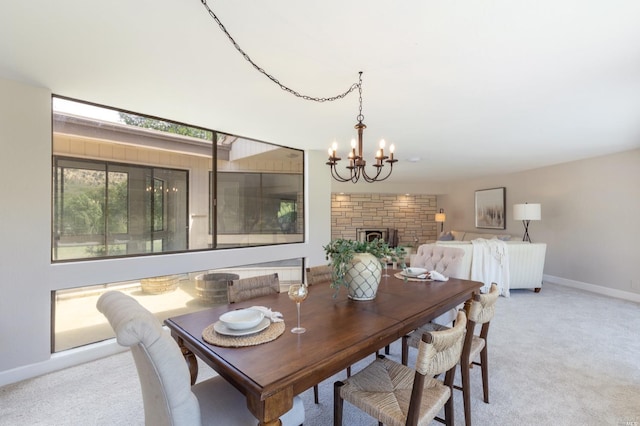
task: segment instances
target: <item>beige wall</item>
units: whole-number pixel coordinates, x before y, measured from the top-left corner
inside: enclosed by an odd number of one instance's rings
[[[640,275],[637,270],[640,263],[640,249],[637,244],[640,234],[640,149],[517,173],[454,183],[450,184],[448,194],[439,197],[439,207],[444,207],[447,214],[447,229],[474,230],[474,190],[506,186],[507,228],[504,233],[522,235],[524,229],[521,222],[513,220],[512,209],[513,204],[527,202],[542,203],[542,221],[531,222],[529,230],[532,241],[548,243],[544,273],[546,280],[574,286],[634,300],[640,300]]]

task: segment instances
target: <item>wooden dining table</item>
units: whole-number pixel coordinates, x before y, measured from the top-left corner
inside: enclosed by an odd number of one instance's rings
[[[189,365],[193,384],[197,376],[197,364],[194,354],[210,366],[245,395],[248,408],[263,425],[280,425],[279,417],[291,408],[295,396],[368,356],[381,349],[432,319],[470,299],[483,286],[481,282],[450,278],[447,282],[429,281],[406,281],[393,276],[400,271],[388,269],[388,277],[383,277],[375,299],[370,301],[355,301],[348,298],[344,288],[334,297],[335,290],[329,287],[329,282],[309,287],[309,295],[301,305],[301,326],[307,329],[302,335],[289,332],[297,323],[296,306],[284,292],[229,305],[218,306],[196,312],[169,318],[164,321],[181,348]],[[286,330],[274,341],[246,347],[224,347],[212,345],[203,340],[202,331],[227,311],[252,306],[263,306],[283,314]]]

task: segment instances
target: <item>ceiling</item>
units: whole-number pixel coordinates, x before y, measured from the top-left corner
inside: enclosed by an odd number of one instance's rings
[[[397,162],[389,183],[421,180],[444,182],[531,169],[640,147],[640,3],[636,0],[445,1],[421,0],[388,1],[370,0],[307,2],[288,0],[209,1],[209,5],[248,57],[286,86],[311,97],[331,97],[347,90],[363,71],[363,103],[365,151],[370,163],[380,137],[396,145]],[[332,141],[337,140],[344,159],[358,112],[357,91],[337,101],[320,103],[300,99],[284,91],[257,70],[235,49],[199,0],[155,0],[89,2],[81,0],[2,1],[0,21],[0,76],[51,89],[55,94],[183,122],[287,146],[326,152]]]

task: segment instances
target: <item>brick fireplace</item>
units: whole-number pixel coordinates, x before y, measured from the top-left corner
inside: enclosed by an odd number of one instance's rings
[[[386,242],[392,231],[397,229],[397,244],[404,246],[415,246],[426,242],[437,238],[439,226],[435,221],[435,215],[437,211],[437,196],[430,195],[379,194],[375,193],[341,194],[333,193],[331,208],[332,208],[331,221],[332,226],[331,239],[342,238],[354,240],[360,240],[359,230],[387,230]]]

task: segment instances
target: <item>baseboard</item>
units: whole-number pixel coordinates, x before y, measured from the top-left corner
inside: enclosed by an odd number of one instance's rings
[[[591,292],[603,295],[635,302],[640,303],[640,294],[606,287],[582,282],[559,277],[544,274],[543,277],[543,281],[566,286]]]
[[[52,354],[50,359],[42,362],[26,365],[10,370],[0,372],[0,386],[6,385],[35,377],[98,359],[128,350],[129,348],[118,345],[114,338],[104,341],[68,350],[58,353]]]

